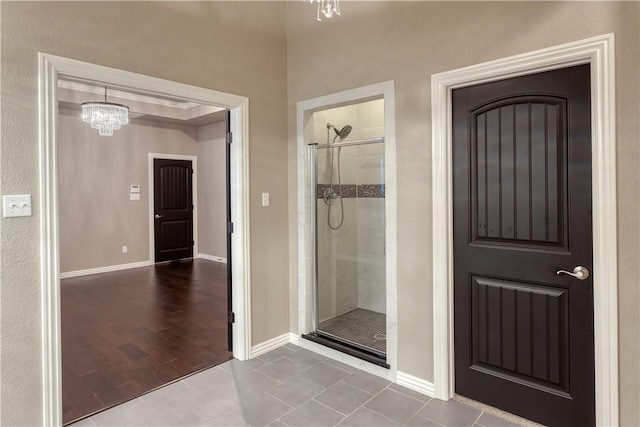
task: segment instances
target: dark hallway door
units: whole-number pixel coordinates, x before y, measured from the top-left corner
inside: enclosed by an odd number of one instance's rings
[[[595,403],[593,313],[593,282],[586,272],[592,269],[592,230],[590,72],[588,64],[453,90],[454,296],[455,392],[547,425],[588,426],[595,424]]]
[[[185,160],[154,159],[154,226],[155,248],[155,262],[171,261],[193,257],[193,218],[192,177],[193,171],[191,161]]]

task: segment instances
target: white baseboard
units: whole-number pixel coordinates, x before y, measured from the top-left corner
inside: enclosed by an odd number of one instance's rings
[[[290,337],[291,333],[286,333],[284,334],[266,341],[256,345],[252,347],[251,352],[250,358],[256,357],[260,355],[268,352],[291,342]]]
[[[417,377],[408,374],[403,372],[398,371],[397,373],[396,380],[397,384],[405,387],[433,398],[434,392],[434,387],[433,383]]]
[[[207,260],[218,262],[226,264],[227,262],[227,258],[224,258],[216,256],[199,253],[198,255],[197,253],[197,258],[201,258]]]
[[[109,272],[129,269],[143,267],[152,265],[151,261],[148,260],[139,262],[124,264],[108,266],[95,268],[82,270],[72,271],[60,273],[60,279],[103,273]]]
[[[294,345],[300,345],[300,336],[294,333],[290,332],[288,333],[289,337],[289,343],[293,344]]]

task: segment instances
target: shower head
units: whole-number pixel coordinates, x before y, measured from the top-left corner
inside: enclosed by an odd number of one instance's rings
[[[348,137],[352,130],[352,126],[350,125],[346,125],[340,129],[337,129],[335,126],[331,125],[327,125],[331,127],[332,127],[337,136],[341,139],[344,139]]]

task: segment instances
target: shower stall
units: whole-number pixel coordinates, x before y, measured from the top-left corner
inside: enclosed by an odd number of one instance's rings
[[[318,124],[314,143],[308,145],[308,156],[311,185],[311,242],[312,330],[303,337],[386,367],[387,337],[386,323],[385,207],[384,128],[364,127],[365,119],[359,118],[362,129],[349,123],[325,122]],[[382,99],[364,106],[369,110],[382,109]],[[326,135],[317,137],[323,129]]]

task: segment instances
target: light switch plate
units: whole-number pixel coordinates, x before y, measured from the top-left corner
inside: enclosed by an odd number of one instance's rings
[[[3,217],[19,217],[32,216],[31,195],[4,195],[3,198]]]
[[[262,193],[262,205],[263,207],[267,207],[270,206],[270,197],[269,193]]]
[[[138,193],[130,193],[130,200],[140,200],[140,194]]]

